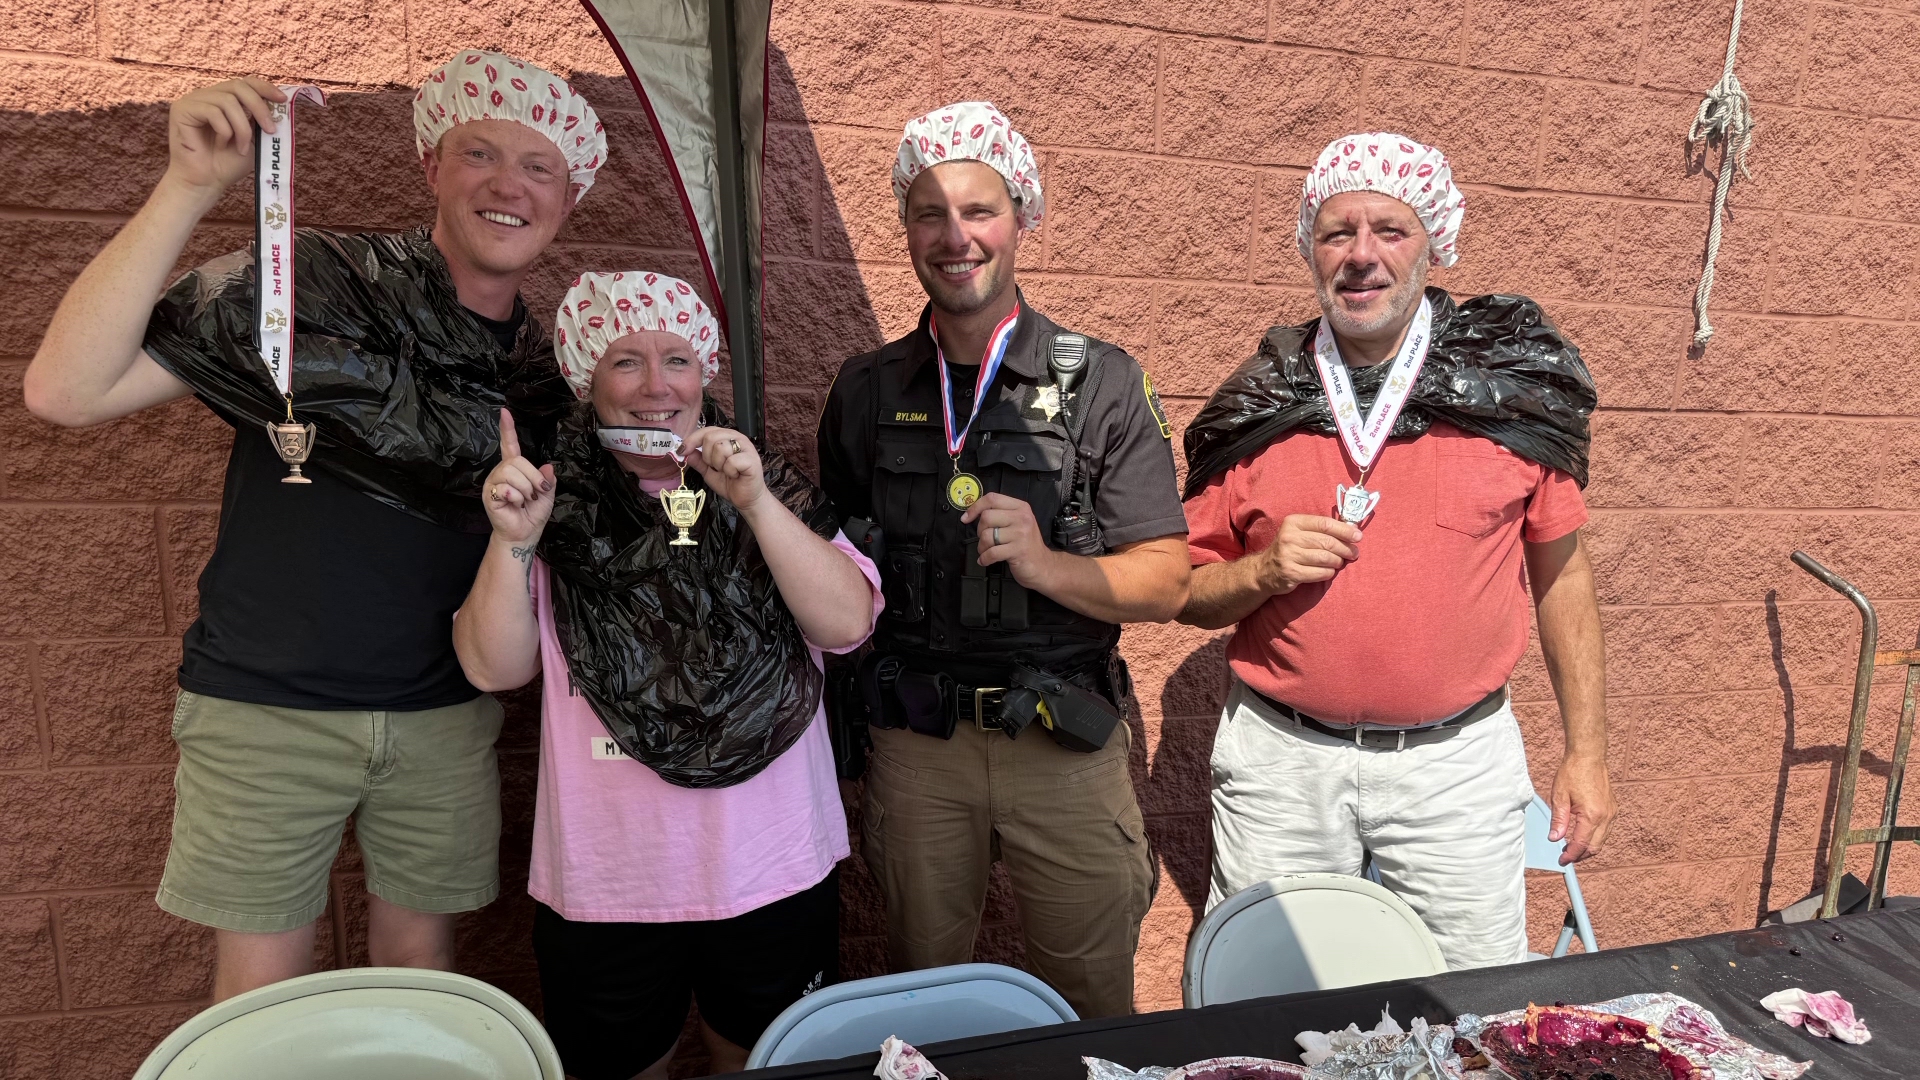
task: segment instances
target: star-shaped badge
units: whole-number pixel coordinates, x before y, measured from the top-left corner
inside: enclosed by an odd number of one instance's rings
[[[1054,384],[1036,385],[1034,389],[1034,400],[1031,405],[1032,408],[1042,411],[1048,420],[1052,421],[1061,409],[1060,388]]]

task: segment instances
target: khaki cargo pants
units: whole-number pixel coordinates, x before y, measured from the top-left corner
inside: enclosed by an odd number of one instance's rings
[[[1129,1014],[1133,1004],[1133,967],[1141,923],[1149,905],[1154,869],[1126,763],[1130,734],[1123,724],[1105,748],[1090,755],[1068,751],[1035,726],[1016,740],[962,722],[950,741],[899,730],[877,730],[866,780],[862,853],[886,900],[891,964],[898,971],[970,962],[993,860],[1005,864],[1018,907],[1029,965],[1085,1018]]]

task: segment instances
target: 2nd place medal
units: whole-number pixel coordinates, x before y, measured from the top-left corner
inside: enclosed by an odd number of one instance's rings
[[[1363,418],[1358,406],[1350,372],[1340,353],[1327,321],[1323,319],[1315,341],[1315,361],[1342,444],[1359,468],[1360,478],[1353,486],[1336,485],[1335,509],[1341,520],[1357,526],[1366,520],[1379,505],[1381,494],[1366,488],[1365,481],[1411,392],[1430,345],[1432,313],[1430,303],[1424,298],[1371,409]]]
[[[960,469],[959,460],[967,435],[1002,364],[1019,312],[1018,306],[995,328],[977,374],[971,410],[964,425],[956,423],[951,381],[933,320],[929,315],[928,331],[935,344],[945,442],[954,471],[945,488],[946,501],[956,510],[964,511],[982,496],[985,488],[978,476]]]

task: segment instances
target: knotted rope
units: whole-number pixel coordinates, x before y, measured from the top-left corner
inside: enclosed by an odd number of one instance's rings
[[[1701,169],[1711,148],[1718,145],[1721,152],[1703,271],[1693,304],[1697,327],[1692,341],[1695,348],[1704,348],[1714,333],[1708,317],[1708,303],[1715,279],[1715,265],[1722,238],[1722,219],[1735,168],[1742,175],[1751,178],[1745,159],[1754,134],[1749,99],[1734,72],[1744,0],[1736,0],[1722,78],[1703,98],[1688,137],[1689,150],[1697,150]]]

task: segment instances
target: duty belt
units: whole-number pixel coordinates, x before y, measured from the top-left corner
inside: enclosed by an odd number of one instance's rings
[[[1507,703],[1507,687],[1503,685],[1464,711],[1433,724],[1406,728],[1330,724],[1311,717],[1248,686],[1246,690],[1280,717],[1304,727],[1363,747],[1381,749],[1399,749],[1450,739],[1467,726],[1499,712]]]
[[[957,723],[968,723],[983,731],[1009,731],[1016,734],[1022,729],[1018,724],[1002,723],[1002,707],[1006,692],[1012,688],[1010,665],[961,661],[932,661],[916,658],[905,662],[907,669],[930,674],[938,672],[950,680],[950,687],[944,696],[946,713]],[[1112,701],[1112,694],[1093,691],[1108,701]],[[1096,679],[1103,686],[1108,680]]]

